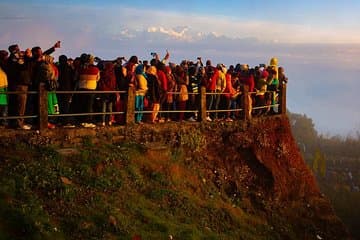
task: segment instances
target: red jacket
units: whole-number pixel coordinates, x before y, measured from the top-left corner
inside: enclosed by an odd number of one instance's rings
[[[161,85],[160,87],[163,91],[167,91],[168,89],[168,80],[166,75],[162,70],[158,70],[157,73],[158,78]]]
[[[225,97],[229,98],[233,96],[236,92],[237,91],[233,88],[232,83],[232,78],[231,74],[228,73],[225,75],[226,79],[226,87],[224,92],[225,94],[226,92]]]
[[[219,76],[219,70],[215,68],[214,69],[214,73],[211,77],[209,82],[208,83],[207,90],[210,91],[214,91],[216,90],[216,86],[217,80]]]
[[[112,91],[116,90],[116,75],[115,77],[114,67],[112,63],[106,63],[104,69],[100,74],[100,79],[98,83],[98,90],[103,91]]]
[[[253,92],[254,91],[255,83],[253,75],[240,75],[239,78],[240,83],[244,85],[247,85],[249,88],[249,92]]]

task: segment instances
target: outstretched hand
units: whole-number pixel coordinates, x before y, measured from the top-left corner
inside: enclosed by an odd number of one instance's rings
[[[53,47],[56,48],[60,48],[61,46],[61,41],[57,41],[54,45]]]
[[[166,56],[165,54],[164,60],[168,60],[170,56],[170,54],[168,50],[166,50]]]

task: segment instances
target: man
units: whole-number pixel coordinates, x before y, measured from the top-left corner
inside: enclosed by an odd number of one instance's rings
[[[31,75],[32,71],[31,62],[31,53],[28,48],[25,52],[21,52],[19,46],[15,44],[8,47],[10,54],[7,63],[7,73],[9,85],[9,90],[11,91],[22,92],[16,95],[9,95],[9,115],[15,116],[19,116],[20,118],[16,119],[15,127],[26,130],[32,129],[30,125],[24,123],[24,118],[21,117],[25,115],[26,104],[27,100],[27,94],[29,87],[31,84]]]
[[[60,41],[57,41],[53,46],[44,52],[42,50],[39,46],[33,47],[31,50],[31,55],[32,55],[30,63],[31,73],[31,84],[28,88],[32,91],[39,91],[39,86],[40,82],[37,78],[38,75],[39,77],[39,71],[41,67],[41,63],[43,62],[43,55],[49,55],[53,53],[56,49],[56,48],[60,48]],[[33,115],[38,114],[38,95],[34,94],[30,94],[28,99],[27,108],[27,114],[29,115]],[[33,123],[37,123],[37,119],[36,118],[33,122]]]
[[[79,70],[79,77],[78,82],[80,91],[95,91],[97,87],[97,83],[100,78],[100,72],[98,68],[94,64],[94,56],[90,55],[85,56],[83,53],[82,61],[82,65]],[[93,93],[79,93],[79,106],[85,107],[85,113],[92,113],[93,109],[95,94]],[[96,126],[93,122],[92,123],[93,119],[91,115],[84,117],[81,125],[84,127],[88,127],[92,128]]]
[[[59,56],[59,64],[58,68],[59,74],[58,80],[59,86],[58,90],[63,91],[73,91],[75,87],[74,77],[75,73],[74,74],[74,69],[69,65],[67,56],[63,55]],[[71,109],[72,95],[74,94],[60,94],[58,95],[60,111],[62,113],[67,114],[71,113]],[[63,124],[68,126],[68,127],[72,126],[71,124],[72,120],[68,117],[66,117],[61,120]]]

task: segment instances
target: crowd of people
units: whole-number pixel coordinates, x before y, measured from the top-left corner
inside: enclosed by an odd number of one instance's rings
[[[139,60],[137,56],[131,56],[128,61],[124,57],[120,57],[115,60],[103,60],[90,54],[85,53],[73,59],[61,54],[56,64],[51,54],[61,45],[59,40],[49,49],[43,52],[40,47],[35,47],[22,51],[16,43],[8,47],[8,51],[0,49],[0,101],[1,125],[15,128],[28,129],[37,124],[37,118],[24,119],[24,116],[32,116],[37,114],[39,105],[37,95],[32,93],[39,90],[40,85],[45,86],[48,96],[47,108],[49,116],[55,116],[60,113],[64,114],[85,113],[78,116],[51,117],[47,128],[54,128],[58,125],[72,127],[77,125],[85,127],[105,126],[115,124],[123,124],[125,120],[124,114],[113,114],[113,112],[126,112],[129,87],[135,91],[135,122],[139,124],[145,122],[154,123],[168,121],[197,121],[200,101],[200,91],[202,87],[206,88],[207,121],[232,121],[239,117],[239,111],[234,111],[243,107],[245,85],[249,92],[248,99],[251,115],[271,114],[275,108],[277,92],[280,85],[288,82],[282,67],[278,67],[277,58],[272,58],[269,65],[261,64],[252,68],[245,64],[231,65],[227,67],[221,63],[214,65],[207,59],[204,65],[200,56],[194,61],[183,60],[180,64],[171,63],[168,50],[162,60],[157,53],[151,53],[151,60]],[[104,115],[93,115],[94,112],[102,112]],[[7,116],[14,116],[17,118],[6,119]]]

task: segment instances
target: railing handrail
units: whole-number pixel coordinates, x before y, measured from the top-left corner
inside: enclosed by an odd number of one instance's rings
[[[42,130],[47,129],[47,124],[48,118],[80,116],[116,115],[124,114],[126,119],[125,124],[134,123],[135,121],[134,115],[140,113],[152,113],[152,110],[136,111],[135,108],[135,92],[134,87],[129,87],[128,91],[115,90],[111,91],[87,90],[82,90],[64,91],[60,90],[50,91],[59,94],[86,94],[84,93],[101,94],[118,93],[127,95],[127,106],[126,111],[102,112],[80,113],[63,113],[50,115],[48,114],[46,105],[47,99],[47,93],[44,84],[40,84],[39,91],[4,91],[3,94],[38,94],[39,102],[39,114],[32,115],[0,117],[0,120],[5,119],[17,119],[21,118],[26,119],[35,118],[39,118],[39,129]],[[258,94],[258,92],[249,92],[247,86],[244,86],[243,92],[241,90],[240,95],[243,99],[243,104],[240,108],[230,109],[206,109],[206,96],[211,95],[229,95],[229,92],[206,92],[205,87],[201,87],[198,92],[189,92],[186,94],[200,96],[200,103],[197,109],[187,110],[159,110],[158,113],[198,113],[199,119],[201,121],[206,121],[207,114],[211,113],[232,112],[243,112],[243,119],[251,119],[251,110],[249,116],[249,104],[247,96]],[[279,94],[279,102],[268,105],[251,107],[252,110],[265,109],[265,108],[278,107],[278,114],[286,114],[286,84],[282,84],[278,90],[274,91],[270,91],[268,90],[261,93],[273,93],[275,92]],[[168,94],[179,95],[181,92],[165,92]]]

